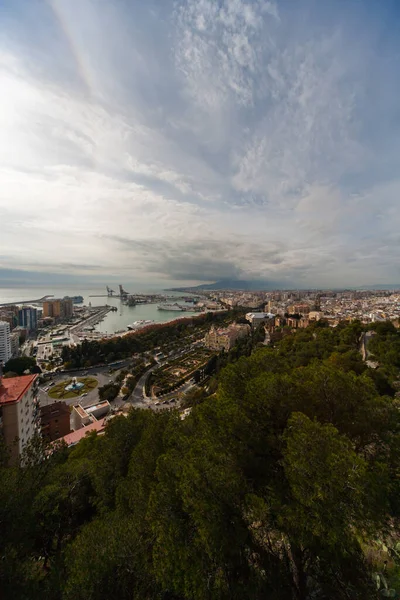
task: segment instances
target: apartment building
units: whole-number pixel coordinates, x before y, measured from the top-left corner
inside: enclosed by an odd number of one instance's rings
[[[66,403],[62,401],[58,401],[51,404],[40,407],[41,433],[43,438],[49,441],[54,441],[70,433],[71,430],[70,425],[70,409]]]
[[[310,305],[306,304],[302,303],[304,304],[294,304],[287,307],[287,312],[290,314],[298,314],[305,315],[309,314],[311,309]]]
[[[19,354],[19,350],[20,344],[19,340],[20,336],[18,331],[16,332],[12,331],[10,336],[11,348],[12,358],[16,358]]]
[[[0,321],[0,363],[2,362],[4,364],[12,357],[11,340],[10,324],[4,321]]]
[[[26,306],[19,309],[19,316],[18,321],[20,326],[26,329],[28,333],[37,329],[38,323],[38,310],[34,307]]]
[[[10,330],[13,330],[18,324],[19,307],[15,305],[0,307],[0,321],[8,322],[10,326]]]
[[[10,452],[10,463],[16,463],[26,445],[36,432],[40,432],[39,409],[39,403],[37,397],[38,390],[37,379],[37,375],[26,375],[24,376],[9,378],[0,377],[0,433],[3,437],[6,445]]]
[[[71,298],[66,298],[62,299],[56,299],[45,301],[43,304],[43,318],[51,317],[57,319],[64,319],[72,317],[73,313],[73,302]]]

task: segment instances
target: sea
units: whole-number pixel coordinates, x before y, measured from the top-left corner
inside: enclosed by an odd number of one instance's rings
[[[51,295],[55,298],[62,298],[66,296],[75,296],[79,295],[83,297],[85,305],[100,306],[110,305],[116,307],[117,311],[109,312],[104,319],[96,326],[96,330],[102,333],[112,334],[125,329],[135,321],[142,320],[151,320],[157,323],[164,323],[180,318],[200,314],[197,312],[188,310],[183,312],[157,310],[157,304],[140,304],[130,307],[122,303],[119,298],[107,296],[104,289],[97,288],[87,289],[72,287],[54,287],[38,288],[29,287],[21,288],[0,288],[0,303],[30,301],[42,298],[46,295]],[[160,289],[159,291],[151,290],[151,294],[166,294],[171,297],[178,297],[182,295],[177,292],[171,292]],[[146,294],[145,290],[128,290],[133,294]],[[178,302],[189,309],[192,305],[180,301]]]

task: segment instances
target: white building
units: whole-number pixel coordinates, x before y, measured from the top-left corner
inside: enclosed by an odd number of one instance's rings
[[[324,313],[320,311],[310,311],[308,315],[309,320],[312,321],[318,321],[322,318],[324,317]]]
[[[17,332],[12,332],[10,338],[12,357],[14,358],[18,356],[19,352],[19,333]]]
[[[73,406],[71,416],[71,426],[73,430],[77,430],[83,427],[85,427],[99,420],[109,414],[111,407],[110,403],[106,400],[105,400],[89,406],[84,407],[79,404],[75,406]]]
[[[270,320],[275,318],[275,315],[274,315],[270,313],[260,312],[251,312],[246,314],[245,319],[250,322],[252,326],[256,326],[260,324],[261,323],[266,322]]]
[[[10,324],[4,321],[0,321],[0,363],[1,361],[5,364],[12,356],[11,345]]]

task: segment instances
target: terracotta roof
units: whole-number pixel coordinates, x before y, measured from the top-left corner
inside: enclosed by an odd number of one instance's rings
[[[0,405],[11,403],[18,402],[24,394],[31,386],[37,377],[37,375],[24,375],[26,376],[21,376],[9,378],[2,378],[0,382]]]
[[[104,418],[91,424],[87,426],[72,432],[57,440],[57,442],[63,441],[69,446],[77,444],[81,439],[85,437],[87,433],[95,431],[100,432],[104,430],[105,426],[105,420]]]

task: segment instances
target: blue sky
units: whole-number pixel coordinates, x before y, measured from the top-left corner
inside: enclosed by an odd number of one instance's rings
[[[367,0],[212,0],[4,0],[0,6],[0,284],[30,270],[47,282],[52,273],[90,282],[116,278],[126,282],[182,284],[228,278],[258,278],[304,287],[337,287],[400,282],[400,185],[399,181],[400,131],[399,11],[395,2]]]

